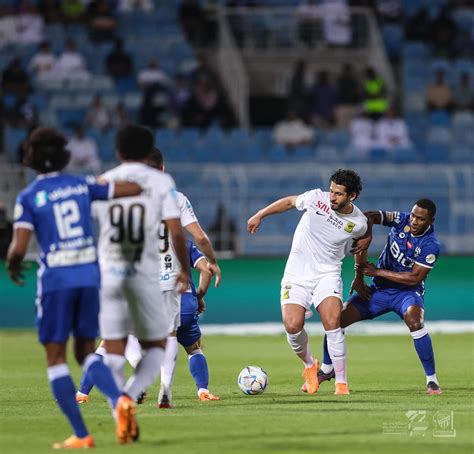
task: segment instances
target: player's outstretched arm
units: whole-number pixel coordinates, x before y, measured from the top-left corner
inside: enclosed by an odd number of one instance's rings
[[[211,272],[211,276],[215,275],[215,288],[219,287],[221,280],[221,270],[217,262],[212,245],[211,241],[206,233],[202,228],[198,222],[193,222],[185,226],[185,228],[193,237],[195,243],[202,252],[203,252],[207,259],[207,269]]]
[[[115,182],[114,187],[113,198],[119,198],[124,197],[137,196],[141,194],[143,190],[137,183],[125,181],[126,182]]]
[[[22,263],[26,254],[32,231],[30,229],[22,228],[14,228],[13,237],[7,253],[7,270],[10,277],[17,285],[24,285],[22,270]]]
[[[260,210],[250,218],[247,222],[247,229],[250,234],[256,233],[264,217],[271,215],[285,212],[291,209],[296,207],[297,196],[293,195],[278,200],[274,202]]]
[[[182,293],[186,290],[189,284],[189,278],[188,274],[189,266],[188,251],[184,233],[179,217],[174,219],[169,219],[165,220],[166,226],[169,232],[173,246],[181,267],[181,270],[177,276],[176,281],[176,285],[178,292]]]
[[[380,277],[402,285],[413,286],[420,284],[428,275],[431,269],[421,265],[415,264],[410,272],[396,272],[377,268],[371,263],[364,264],[361,264],[361,269],[365,276]]]

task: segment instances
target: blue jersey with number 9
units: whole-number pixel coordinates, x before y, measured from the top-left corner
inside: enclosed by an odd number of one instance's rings
[[[113,184],[99,184],[94,177],[81,177],[55,172],[38,176],[33,182],[18,195],[14,212],[14,226],[29,229],[35,232],[40,248],[38,279],[38,285],[42,293],[68,288],[93,287],[100,287],[100,274],[97,259],[97,251],[93,236],[93,228],[91,216],[91,202],[95,200],[107,200],[113,191]]]

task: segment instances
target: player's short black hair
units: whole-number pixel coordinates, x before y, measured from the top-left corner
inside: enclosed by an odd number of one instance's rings
[[[63,170],[69,162],[70,158],[70,152],[65,148],[67,141],[63,135],[53,128],[41,127],[37,127],[30,135],[26,144],[26,151],[23,164],[31,168],[40,173],[45,173]]]
[[[420,208],[426,209],[428,212],[431,218],[434,218],[436,214],[437,209],[435,204],[432,200],[428,199],[420,199],[414,203]]]
[[[360,176],[356,172],[352,170],[346,169],[338,169],[329,179],[336,184],[345,186],[347,194],[356,194],[356,199],[362,190],[362,184]]]
[[[146,163],[152,167],[157,169],[160,170],[162,169],[164,162],[163,156],[160,150],[156,147],[155,147],[153,151],[148,155],[146,159]]]
[[[116,140],[116,146],[121,158],[125,160],[143,160],[153,151],[154,145],[154,138],[151,130],[143,126],[134,124],[131,124],[126,126],[117,133]]]

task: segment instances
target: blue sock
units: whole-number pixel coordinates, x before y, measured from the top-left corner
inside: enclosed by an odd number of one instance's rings
[[[106,397],[110,399],[114,409],[121,394],[121,392],[117,385],[109,368],[105,365],[101,356],[96,354],[89,354],[86,358],[83,368],[84,370],[85,380],[89,380],[98,387],[98,388]]]
[[[84,394],[89,395],[94,385],[94,383],[90,375],[89,371],[85,371],[87,372],[83,372],[81,379],[79,390],[79,392],[83,393]],[[99,355],[98,355],[102,361],[103,361],[103,357]]]
[[[68,419],[76,436],[82,438],[88,436],[88,431],[85,425],[77,403],[75,399],[75,387],[70,375],[68,367],[66,364],[60,364],[54,366],[48,367],[48,377],[54,397],[62,411]]]
[[[208,387],[209,376],[208,375],[208,367],[206,359],[204,355],[201,351],[202,350],[198,350],[189,356],[189,369],[198,389],[207,389]]]
[[[332,363],[332,361],[330,357],[327,345],[327,337],[325,334],[323,342],[323,363],[329,365],[333,364]]]
[[[418,338],[414,337],[414,342],[415,348],[422,363],[426,376],[430,376],[435,374],[435,365],[434,356],[431,339],[427,331],[423,336]],[[412,331],[412,337],[414,334]]]

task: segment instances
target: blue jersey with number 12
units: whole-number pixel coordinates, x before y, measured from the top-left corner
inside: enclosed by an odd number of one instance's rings
[[[113,191],[113,184],[98,184],[94,177],[81,177],[55,172],[38,176],[33,182],[18,195],[14,212],[15,226],[34,230],[40,247],[38,279],[38,286],[41,293],[69,288],[88,287],[100,287],[100,274],[97,259],[97,251],[93,236],[93,228],[91,216],[91,201],[108,199]]]

